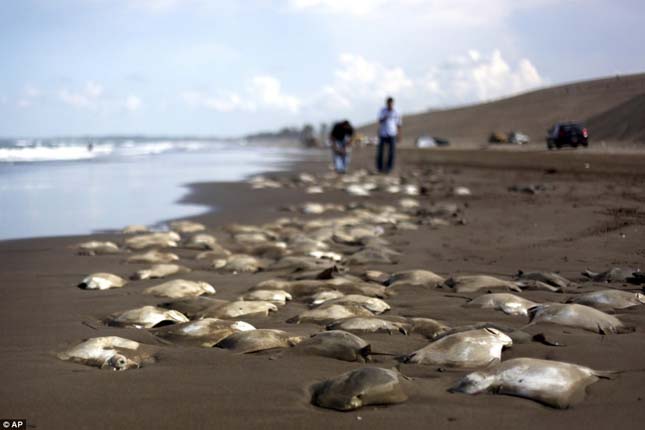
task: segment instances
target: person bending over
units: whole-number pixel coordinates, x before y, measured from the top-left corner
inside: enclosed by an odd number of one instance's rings
[[[337,173],[346,174],[350,159],[350,150],[352,139],[354,134],[354,130],[349,121],[345,120],[334,124],[330,136],[333,159],[334,167]]]

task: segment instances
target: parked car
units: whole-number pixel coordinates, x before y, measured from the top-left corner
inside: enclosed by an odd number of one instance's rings
[[[508,136],[506,133],[497,131],[493,131],[489,136],[488,141],[490,143],[508,143]]]
[[[523,133],[517,131],[513,131],[508,134],[508,142],[511,144],[516,144],[518,145],[527,144],[531,141],[530,140],[529,136]]]
[[[446,139],[435,137],[428,135],[421,135],[416,139],[415,146],[418,148],[431,148],[441,146],[448,146],[450,142]]]
[[[497,131],[493,131],[489,136],[488,141],[489,143],[500,144],[509,144],[520,145],[529,143],[530,139],[529,136],[518,131],[513,130],[506,133]]]
[[[564,146],[578,147],[580,145],[587,147],[589,138],[587,129],[582,124],[571,122],[564,123],[557,123],[548,130],[546,141],[548,149],[560,148]]]

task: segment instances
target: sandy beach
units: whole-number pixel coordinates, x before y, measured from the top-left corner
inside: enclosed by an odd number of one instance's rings
[[[389,428],[423,429],[528,428],[534,429],[641,428],[645,417],[645,304],[613,313],[634,332],[606,335],[544,322],[524,329],[530,335],[540,333],[562,345],[558,347],[528,340],[503,351],[502,360],[525,357],[565,361],[597,369],[623,372],[589,386],[585,399],[570,409],[558,410],[528,399],[495,394],[467,395],[446,391],[470,371],[419,364],[401,364],[396,358],[428,345],[429,339],[419,334],[360,333],[376,353],[368,364],[274,350],[240,355],[223,349],[186,346],[163,341],[145,329],[108,327],[101,321],[112,313],[169,300],[142,294],[143,290],[164,280],[131,281],[124,288],[102,291],[85,291],[76,287],[82,278],[93,272],[109,272],[125,277],[149,265],[125,263],[130,253],[123,250],[124,234],[115,234],[0,241],[0,277],[2,321],[0,411],[3,417],[26,418],[30,428],[51,429],[268,428],[272,429]],[[580,273],[588,269],[600,272],[616,266],[645,269],[645,154],[599,154],[591,151],[513,151],[400,149],[395,173],[408,183],[425,184],[422,194],[414,196],[375,191],[362,198],[336,188],[319,194],[306,194],[304,186],[285,186],[301,172],[320,178],[329,173],[328,153],[316,153],[284,172],[266,175],[284,185],[276,188],[253,189],[248,182],[192,184],[185,203],[216,206],[219,210],[194,218],[227,249],[236,247],[228,228],[232,224],[262,225],[288,216],[306,221],[339,216],[343,213],[305,214],[284,210],[308,202],[348,205],[356,203],[397,206],[402,198],[414,198],[422,208],[439,203],[457,203],[458,214],[442,224],[423,223],[419,214],[409,220],[415,229],[383,226],[388,247],[400,253],[395,263],[346,264],[349,273],[359,276],[369,269],[390,273],[414,269],[430,270],[444,277],[469,274],[485,274],[511,281],[518,270],[556,272],[576,283],[567,293],[526,289],[518,294],[537,303],[562,302],[580,293],[609,288],[639,293],[641,286],[622,282],[608,283],[585,280]],[[408,401],[397,405],[369,406],[347,413],[312,406],[310,387],[317,382],[363,366],[399,367]],[[487,292],[454,294],[441,288],[404,287],[383,299],[392,307],[385,316],[433,318],[452,328],[484,321],[518,329],[528,324],[528,318],[488,309],[464,308],[466,301]],[[116,372],[59,360],[56,354],[88,338],[111,335],[119,336],[157,347],[156,362],[133,370]],[[180,247],[172,249],[192,272],[169,277],[205,281],[216,287],[215,299],[233,300],[262,281],[293,275],[289,269],[235,274],[210,268],[205,261],[195,259],[196,251]],[[281,329],[297,337],[324,331],[324,325],[285,322],[308,308],[297,298],[269,315],[238,318],[260,328]],[[111,240],[122,248],[116,255],[80,256],[74,245],[90,240]],[[350,170],[372,169],[373,147],[355,151]],[[455,195],[455,187],[466,187],[471,195]]]

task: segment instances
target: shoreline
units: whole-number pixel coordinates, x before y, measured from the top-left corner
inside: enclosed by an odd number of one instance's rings
[[[318,357],[280,356],[265,354],[236,355],[220,349],[165,347],[157,363],[138,370],[116,373],[59,361],[53,354],[87,337],[115,335],[159,346],[159,341],[144,330],[107,327],[96,322],[109,313],[151,303],[151,299],[138,293],[157,281],[138,281],[122,289],[99,292],[83,291],[75,287],[82,275],[100,270],[127,275],[146,265],[123,264],[124,254],[89,257],[77,256],[71,245],[89,239],[123,239],[118,233],[0,241],[0,287],[4,296],[0,308],[5,330],[0,348],[3,365],[0,409],[8,416],[19,416],[41,428],[156,428],[181,427],[309,429],[354,428],[362,423],[378,430],[404,425],[408,428],[524,428],[587,429],[591,423],[599,428],[619,423],[622,428],[639,428],[645,415],[642,403],[645,374],[635,373],[591,385],[584,402],[572,409],[559,412],[526,399],[491,395],[467,396],[446,393],[447,389],[464,371],[439,371],[434,366],[404,365],[401,372],[412,378],[408,402],[388,407],[366,407],[355,412],[341,413],[310,406],[308,388],[312,383],[354,368],[359,364]],[[485,155],[476,160],[480,165],[473,168],[472,154],[400,149],[398,164],[400,173],[419,170],[421,175],[437,175],[438,183],[422,201],[454,201],[464,208],[465,225],[397,232],[387,239],[404,255],[399,263],[351,267],[358,272],[368,268],[391,272],[409,269],[427,269],[444,276],[461,273],[485,273],[508,278],[518,270],[553,270],[575,280],[584,268],[601,269],[609,265],[643,266],[645,248],[641,243],[645,226],[644,172],[634,170],[631,163],[593,159],[589,170],[575,157],[559,154],[555,173],[545,173],[554,157],[547,153],[520,163],[520,156],[507,156],[494,169]],[[295,215],[280,208],[310,201],[345,204],[362,200],[337,189],[313,196],[297,188],[251,190],[246,182],[192,184],[182,201],[216,203],[222,210],[187,218],[204,224],[218,239],[225,236],[226,224],[260,224]],[[504,359],[526,356],[569,361],[604,370],[636,369],[645,357],[645,311],[638,309],[621,312],[620,318],[638,327],[636,333],[608,336],[548,325],[539,329],[568,345],[560,348],[531,343],[515,345],[504,353]],[[526,320],[489,310],[464,311],[461,300],[437,291],[412,288],[387,299],[394,315],[427,316],[454,326],[464,322],[488,321],[520,327]],[[181,249],[177,251],[195,270],[186,279],[206,278],[217,287],[216,298],[231,300],[258,282],[280,275],[274,271],[235,275],[202,270],[189,258],[193,253]],[[300,303],[290,303],[274,315],[247,320],[259,328],[277,328],[300,336],[321,330],[313,324],[285,324],[287,319],[305,308]],[[370,334],[364,336],[376,351],[410,352],[428,344],[420,335]],[[265,174],[270,177],[290,177],[296,172],[325,173],[330,160],[322,152],[316,160],[291,163],[287,169]],[[351,169],[372,168],[372,147],[354,152]],[[546,191],[532,195],[508,192],[509,185],[542,184]],[[540,291],[524,293],[534,301],[562,300],[564,296]],[[393,205],[405,196],[377,195],[365,201]],[[455,186],[467,186],[473,195],[459,199],[451,194]],[[390,368],[397,363],[384,355],[369,365]]]

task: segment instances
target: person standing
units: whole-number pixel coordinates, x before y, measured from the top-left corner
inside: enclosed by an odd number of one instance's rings
[[[401,140],[402,122],[400,115],[394,108],[394,98],[388,97],[386,101],[386,106],[381,109],[378,116],[379,126],[379,141],[377,150],[376,165],[378,172],[383,173],[389,173],[394,166],[395,150],[396,143]],[[387,159],[384,164],[384,153],[387,145]]]
[[[350,150],[352,139],[354,134],[354,130],[349,121],[345,120],[341,122],[335,123],[330,134],[331,145],[334,167],[337,173],[343,174],[347,172],[348,165],[350,160]]]

